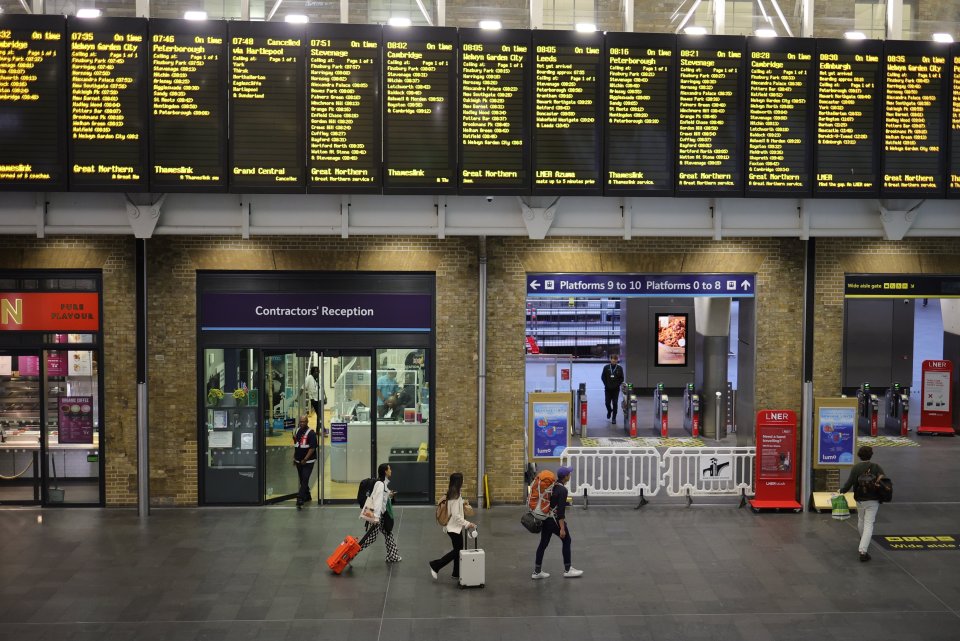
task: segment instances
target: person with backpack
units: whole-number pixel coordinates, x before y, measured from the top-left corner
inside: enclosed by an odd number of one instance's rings
[[[396,493],[389,490],[389,483],[392,472],[389,464],[385,463],[378,466],[377,480],[372,489],[369,499],[374,515],[374,521],[367,524],[368,529],[361,545],[361,550],[368,548],[375,542],[379,533],[383,533],[387,550],[386,563],[396,563],[402,560],[393,533],[392,497]]]
[[[302,510],[303,504],[311,501],[310,480],[316,459],[316,454],[318,447],[318,438],[316,432],[308,426],[308,416],[300,415],[298,430],[293,434],[294,450],[294,464],[298,473],[299,488],[296,503],[297,510]]]
[[[553,535],[557,535],[562,540],[562,553],[565,571],[563,577],[568,578],[576,578],[582,576],[583,571],[573,567],[571,563],[571,552],[572,538],[566,521],[565,512],[568,494],[565,484],[569,481],[573,468],[566,466],[561,466],[556,473],[556,481],[550,489],[549,510],[549,517],[544,520],[540,535],[540,542],[536,552],[535,567],[531,578],[535,580],[546,579],[551,575],[542,570],[543,557]]]
[[[453,579],[460,579],[460,551],[464,548],[463,535],[464,530],[476,529],[477,525],[465,519],[464,506],[465,502],[461,494],[463,479],[463,474],[458,472],[450,475],[448,487],[445,497],[437,507],[438,523],[445,520],[446,524],[442,526],[452,543],[452,550],[442,557],[429,562],[431,576],[434,580],[438,580],[438,572],[452,561],[453,565]]]
[[[880,479],[884,478],[884,471],[878,464],[871,462],[873,454],[873,448],[869,446],[863,446],[858,449],[857,455],[861,462],[854,465],[847,480],[840,490],[841,495],[853,488],[855,500],[857,504],[858,530],[860,534],[859,551],[859,561],[864,562],[870,561],[871,557],[868,551],[871,540],[880,502],[880,493],[878,487]]]

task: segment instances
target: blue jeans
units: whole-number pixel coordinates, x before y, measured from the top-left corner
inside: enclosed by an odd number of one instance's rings
[[[857,502],[858,530],[861,536],[859,546],[859,553],[866,554],[870,544],[879,507],[879,501],[875,500],[862,500]]]

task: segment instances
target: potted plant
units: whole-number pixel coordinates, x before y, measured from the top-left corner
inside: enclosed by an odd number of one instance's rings
[[[247,394],[247,390],[243,388],[239,388],[234,390],[232,395],[235,400],[237,406],[242,406],[246,404]]]
[[[224,393],[221,389],[217,388],[211,388],[207,393],[207,402],[209,406],[218,407],[221,401],[224,397]]]

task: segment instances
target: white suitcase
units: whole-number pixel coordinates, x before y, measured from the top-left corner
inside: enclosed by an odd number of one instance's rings
[[[471,587],[478,587],[483,588],[485,584],[485,554],[484,550],[478,547],[478,538],[474,538],[475,544],[474,549],[462,549],[460,552],[460,574],[459,585],[460,589]]]

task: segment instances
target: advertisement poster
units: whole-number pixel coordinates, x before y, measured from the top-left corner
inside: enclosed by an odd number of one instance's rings
[[[331,443],[348,443],[348,427],[346,422],[332,422],[330,426]]]
[[[687,328],[688,314],[656,314],[657,338],[656,366],[676,366],[681,367],[687,365]]]
[[[64,396],[58,398],[59,426],[59,444],[93,444],[93,398],[89,396]]]
[[[68,351],[69,376],[92,376],[92,352],[88,351]]]
[[[718,481],[733,481],[733,457],[730,455],[703,455],[699,457],[699,472],[703,480]]]
[[[39,357],[35,356],[17,356],[19,376],[40,376]]]
[[[795,428],[791,426],[781,426],[769,425],[758,429],[757,440],[758,470],[760,479],[765,480],[794,479],[794,468],[793,453],[795,449]]]
[[[12,376],[12,356],[0,356],[0,376]]]
[[[51,351],[47,353],[47,375],[53,377],[62,377],[67,375],[67,352],[63,351]]]
[[[797,459],[797,417],[795,411],[779,409],[759,410],[756,419],[756,431],[755,496],[749,501],[754,510],[769,509],[802,509],[802,505],[797,501],[796,472],[799,467]]]
[[[923,410],[928,411],[947,411],[949,407],[949,397],[951,372],[947,371],[931,371],[927,370],[923,372]]]
[[[569,402],[534,402],[532,406],[533,426],[532,437],[534,458],[559,458],[568,445],[568,422]]]
[[[817,458],[816,463],[820,465],[853,465],[854,461],[856,423],[857,419],[855,407],[819,407],[817,414]]]

